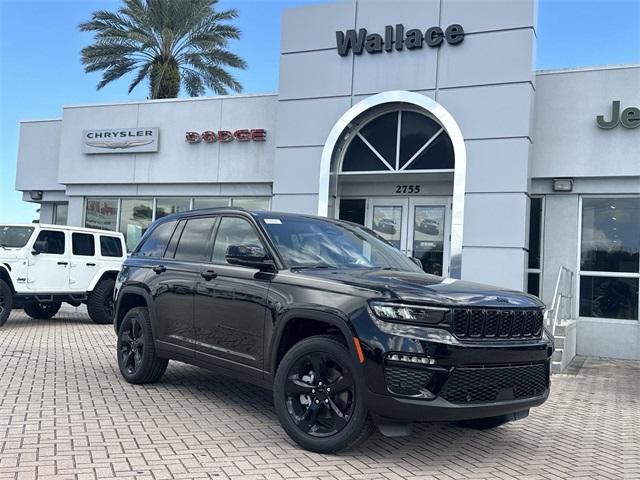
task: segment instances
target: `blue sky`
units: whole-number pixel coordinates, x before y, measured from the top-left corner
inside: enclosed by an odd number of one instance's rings
[[[77,24],[90,18],[91,12],[100,9],[115,10],[121,3],[116,0],[91,1],[83,0],[0,0],[0,222],[29,222],[36,217],[34,205],[22,202],[21,197],[14,189],[19,125],[21,119],[60,118],[62,105],[128,100],[132,101],[147,98],[147,86],[142,84],[127,96],[128,79],[115,82],[99,91],[94,90],[101,74],[85,74],[80,63],[79,50],[91,41],[92,35],[78,32]],[[540,0],[538,26],[537,69],[543,69],[629,63],[640,63],[640,0]],[[246,60],[249,68],[237,75],[244,86],[244,93],[277,92],[281,16],[283,9],[292,6],[318,2],[313,0],[221,0],[220,8],[236,8],[241,13],[237,23],[243,33],[242,39],[232,45],[232,49]]]

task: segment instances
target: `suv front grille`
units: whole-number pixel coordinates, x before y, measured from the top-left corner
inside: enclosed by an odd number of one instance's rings
[[[520,309],[516,310],[494,309],[464,308],[454,308],[452,312],[452,329],[455,336],[461,339],[499,339],[512,338],[516,339],[540,337],[542,333],[543,321],[543,311],[539,309]]]
[[[514,400],[541,396],[548,384],[548,371],[545,363],[504,367],[479,367],[455,368],[440,393],[441,397],[450,402],[463,404]]]

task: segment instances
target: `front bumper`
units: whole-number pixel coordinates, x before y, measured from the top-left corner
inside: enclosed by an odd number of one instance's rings
[[[354,322],[366,359],[362,365],[368,408],[375,417],[400,422],[427,421],[453,421],[506,415],[527,410],[545,402],[550,393],[550,359],[554,349],[552,339],[545,334],[540,338],[518,340],[461,342],[444,330],[386,323],[368,316]],[[391,360],[403,356],[404,362]],[[406,361],[407,357],[418,359],[413,362]]]

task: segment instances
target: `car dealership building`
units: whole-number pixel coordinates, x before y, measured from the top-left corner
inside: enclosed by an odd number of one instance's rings
[[[285,11],[282,26],[279,90],[276,94],[195,98],[63,107],[62,119],[26,121],[21,124],[16,186],[26,200],[41,203],[41,221],[119,230],[132,248],[154,218],[187,209],[233,205],[253,209],[319,214],[363,223],[408,254],[421,259],[427,272],[531,291],[552,305],[561,270],[577,323],[577,349],[579,354],[640,359],[639,299],[640,265],[640,64],[552,71],[535,71],[536,1],[436,0],[387,2],[362,0],[314,5]]]

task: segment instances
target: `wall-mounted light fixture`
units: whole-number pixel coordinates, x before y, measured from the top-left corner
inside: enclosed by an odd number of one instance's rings
[[[553,181],[553,192],[571,192],[573,189],[573,178],[554,178]]]
[[[29,193],[31,200],[38,201],[42,200],[43,196],[43,192],[34,190],[35,191],[30,191]]]

